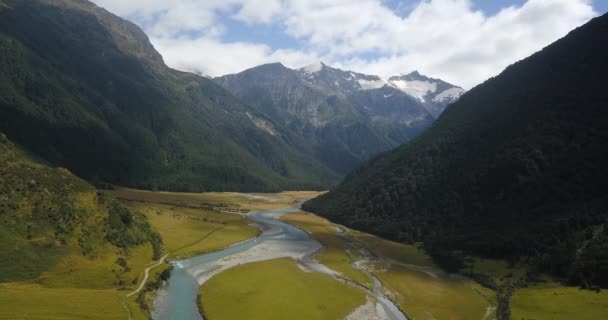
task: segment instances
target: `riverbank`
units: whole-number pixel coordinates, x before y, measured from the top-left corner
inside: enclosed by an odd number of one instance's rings
[[[167,261],[183,259],[211,252],[219,251],[255,238],[261,234],[261,230],[247,218],[246,213],[260,209],[271,209],[297,204],[297,196],[313,196],[319,193],[303,192],[287,192],[279,194],[202,193],[185,193],[155,192],[121,188],[117,188],[107,192],[120,200],[131,209],[144,213],[152,227],[160,234],[163,241],[163,255],[167,255]],[[167,262],[152,270],[147,284],[141,282],[141,277],[135,284],[143,286],[137,294],[124,298],[123,302],[132,319],[149,319],[159,286],[164,281],[157,277],[170,266]],[[144,275],[144,268],[136,270]]]
[[[145,214],[167,241],[167,248],[181,251],[181,255],[174,254],[168,258],[175,260],[176,273],[181,273],[193,283],[186,286],[198,293],[198,286],[223,271],[243,264],[286,257],[293,259],[304,270],[324,269],[320,272],[350,284],[360,286],[372,299],[357,308],[351,317],[360,313],[369,315],[372,309],[383,309],[377,300],[384,298],[403,304],[394,310],[407,310],[406,304],[399,300],[401,293],[394,288],[389,289],[382,281],[394,271],[377,264],[394,260],[405,261],[420,268],[429,267],[431,259],[407,246],[384,241],[372,236],[345,229],[318,217],[290,210],[284,217],[316,217],[308,225],[283,219],[310,233],[304,233],[306,237],[312,236],[316,240],[317,246],[285,244],[278,239],[265,239],[261,245],[248,237],[219,237],[228,243],[223,245],[211,238],[205,237],[204,241],[197,241],[204,231],[208,232],[211,227],[221,228],[225,225],[232,228],[253,229],[258,234],[259,230],[253,226],[250,212],[254,209],[273,209],[282,205],[297,205],[298,196],[311,196],[311,193],[253,194],[188,194],[158,193],[125,189],[121,189],[113,194]],[[201,267],[185,266],[180,258],[221,252],[228,247],[234,252],[230,257],[219,257],[213,266]],[[162,288],[157,296],[155,291],[145,293],[148,304],[154,317],[161,318],[167,315],[158,304],[159,300],[168,300],[171,293]],[[276,234],[280,228],[275,226],[266,227],[266,237],[281,236]],[[421,304],[424,310],[426,301],[417,300],[416,304]],[[284,212],[277,210],[272,218],[276,218]],[[189,244],[186,251],[177,244]],[[196,293],[184,300],[196,300]],[[374,290],[383,296],[373,297]],[[206,224],[206,228],[198,229],[199,224]],[[307,267],[303,260],[315,265]],[[381,311],[375,311],[377,317],[381,318]],[[367,242],[365,247],[356,242]],[[448,311],[457,314],[461,311]]]
[[[169,317],[196,319],[201,319],[194,307],[192,301],[199,291],[203,300],[207,281],[217,282],[216,277],[230,281],[231,277],[224,277],[224,272],[234,272],[233,269],[246,270],[240,267],[249,265],[253,267],[262,261],[271,261],[283,258],[289,258],[299,267],[298,272],[307,273],[313,273],[327,278],[328,283],[340,284],[356,290],[360,294],[380,303],[382,312],[391,320],[401,320],[406,319],[393,304],[380,293],[380,289],[374,292],[356,282],[348,281],[337,272],[311,258],[324,247],[319,242],[310,238],[309,234],[301,229],[279,220],[282,215],[300,211],[295,208],[254,212],[248,218],[265,228],[262,236],[250,242],[221,251],[184,260],[174,261],[174,273],[168,283],[167,287],[159,292],[154,315],[154,319],[163,319]],[[255,292],[263,296],[273,294],[267,290],[277,287],[268,282],[266,286],[255,287]],[[287,288],[280,295],[297,295],[303,293],[291,288]],[[329,287],[316,287],[303,290],[307,292],[318,290],[329,290]],[[242,301],[243,305],[256,301],[256,297],[251,297],[246,301]],[[276,300],[267,301],[267,307],[271,309]],[[234,297],[222,296],[227,301],[232,301]],[[288,304],[276,307],[289,310]],[[345,316],[352,312],[355,308],[346,311]],[[193,280],[201,287],[200,291],[197,285],[192,285]],[[211,310],[217,310],[212,303]],[[224,319],[215,315],[214,319]],[[362,305],[368,299],[362,299]],[[199,303],[205,308],[205,302]],[[334,310],[329,306],[324,306],[330,310]],[[207,309],[202,311],[207,315]],[[282,319],[278,317],[269,319]]]
[[[494,303],[483,295],[492,295],[491,291],[468,279],[447,274],[435,266],[429,256],[416,247],[389,241],[335,224],[313,214],[302,212],[297,212],[283,216],[281,220],[294,224],[309,232],[313,238],[317,239],[325,245],[326,249],[319,253],[316,258],[332,268],[344,270],[343,276],[354,282],[360,278],[356,271],[367,273],[370,277],[381,282],[383,292],[408,316],[414,319],[481,319],[493,317]]]

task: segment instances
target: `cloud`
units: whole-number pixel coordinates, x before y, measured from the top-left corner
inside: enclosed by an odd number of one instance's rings
[[[239,10],[233,17],[239,20],[250,24],[261,23],[270,23],[275,16],[281,12],[282,8],[282,4],[280,0],[248,0],[250,1],[243,2]]]
[[[494,15],[488,16],[476,8],[471,0],[428,0],[415,2],[405,10],[392,11],[383,0],[195,0],[95,0],[98,4],[141,25],[149,35],[170,66],[183,70],[201,72],[214,76],[235,72],[264,63],[279,61],[290,67],[297,67],[319,60],[339,67],[386,77],[414,70],[469,88],[500,72],[508,65],[534,53],[597,15],[589,0],[529,0],[524,5],[506,7]],[[273,25],[297,42],[299,47],[273,48],[263,43],[225,41],[223,36],[230,31],[225,25],[227,19],[241,21],[251,28],[261,25]]]
[[[295,68],[321,59],[313,53],[307,53],[299,50],[285,49],[273,50],[268,46],[261,44],[241,42],[224,43],[212,37],[204,37],[195,39],[152,39],[157,49],[167,58],[171,61],[167,62],[174,68],[210,76],[214,76],[240,72],[250,67],[268,63],[280,62],[289,67]]]

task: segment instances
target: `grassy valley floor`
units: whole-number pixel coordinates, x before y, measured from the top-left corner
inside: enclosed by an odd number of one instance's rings
[[[430,319],[497,319],[497,293],[475,281],[456,275],[449,275],[434,265],[431,258],[420,249],[414,246],[392,242],[367,234],[336,225],[325,219],[310,213],[300,212],[283,216],[282,220],[298,226],[307,231],[316,239],[325,245],[325,249],[314,258],[340,273],[346,278],[369,286],[369,277],[352,265],[358,262],[381,281],[388,296],[401,307],[410,319],[421,320]],[[547,276],[540,276],[538,281],[518,288],[517,283],[526,283],[526,268],[518,264],[513,265],[503,261],[468,257],[466,268],[460,271],[464,274],[471,274],[496,287],[512,286],[514,290],[508,307],[513,320],[604,319],[608,313],[608,293],[604,291],[598,292],[560,285]]]
[[[339,273],[339,277],[371,289],[374,285],[374,276],[382,283],[385,294],[405,312],[409,319],[420,320],[496,319],[497,293],[465,277],[444,273],[434,265],[430,257],[417,247],[388,241],[334,224],[323,218],[304,212],[284,214],[281,219],[306,231],[325,247],[313,257],[320,263]],[[141,291],[134,292],[142,282],[143,270],[154,264],[152,246],[148,243],[125,251],[109,245],[96,248],[95,259],[85,257],[78,252],[64,252],[33,280],[0,283],[0,319],[148,319],[156,290],[167,276],[170,266],[167,262],[150,269],[148,278]],[[213,277],[201,288],[201,308],[210,320],[234,319],[245,314],[251,319],[344,319],[373,300],[364,290],[324,275],[299,268],[297,262],[288,257],[236,266]],[[117,198],[130,210],[142,213],[152,228],[163,240],[162,255],[172,259],[187,257],[218,250],[258,235],[260,231],[247,217],[248,212],[297,206],[298,199],[314,197],[316,192],[287,192],[278,194],[186,193],[151,192],[120,188],[104,192],[107,196]],[[511,320],[601,319],[608,313],[608,294],[560,286],[546,279],[546,282],[516,289],[510,300]],[[485,276],[499,286],[515,282],[525,276],[525,269],[505,262],[470,258],[465,273]],[[124,257],[124,262],[117,263],[117,257]]]
[[[608,316],[608,291],[597,292],[570,287],[564,287],[554,284],[544,284],[518,289],[511,298],[511,318],[514,320],[567,320],[571,319],[584,320],[606,319]]]
[[[0,319],[32,319],[47,320],[62,319],[66,320],[79,319],[106,320],[125,319],[127,315],[121,303],[122,292],[112,289],[100,289],[102,290],[71,288],[54,288],[32,283],[10,283],[8,284],[0,284]]]
[[[225,271],[212,278],[201,287],[200,303],[206,319],[221,320],[242,319],[245,315],[248,320],[282,320],[280,319],[307,320],[313,319],[324,320],[343,319],[357,307],[365,303],[366,299],[364,292],[354,287],[333,279],[320,273],[304,271],[298,267],[295,261],[289,258],[278,259],[241,265]]]
[[[44,260],[47,265],[40,275],[30,280],[0,283],[0,319],[147,319],[156,288],[160,286],[170,266],[167,262],[150,269],[148,278],[141,291],[126,297],[137,289],[142,281],[144,269],[154,264],[152,245],[147,244],[124,250],[108,245],[95,247],[95,257],[85,257],[79,252],[62,252],[57,258]],[[111,198],[117,198],[131,210],[143,213],[154,231],[161,235],[163,243],[161,256],[168,255],[169,259],[191,256],[220,249],[256,236],[259,232],[242,213],[254,210],[281,208],[297,204],[296,198],[313,196],[318,193],[293,192],[273,195],[222,193],[187,194],[143,191],[119,188],[115,190],[102,192]],[[79,206],[86,211],[95,193],[82,194]],[[7,241],[3,241],[4,245],[21,245]],[[36,251],[36,256],[45,257],[45,253]],[[12,272],[8,264],[5,271]],[[14,270],[16,275],[24,270]]]
[[[250,239],[259,235],[260,231],[257,227],[251,225],[251,221],[246,217],[246,213],[258,210],[268,210],[282,208],[297,205],[297,199],[302,198],[314,197],[318,192],[285,192],[278,194],[205,193],[185,193],[155,192],[120,188],[106,192],[119,200],[131,209],[136,210],[145,214],[151,226],[160,234],[163,241],[163,255],[168,255],[168,259],[180,259],[223,249],[231,245]],[[145,319],[144,314],[149,312],[152,306],[158,286],[162,284],[161,274],[171,266],[167,263],[150,270],[149,283],[141,292],[127,300],[128,304],[135,319]]]

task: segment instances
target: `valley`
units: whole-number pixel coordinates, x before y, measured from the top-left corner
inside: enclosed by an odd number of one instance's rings
[[[459,308],[474,309],[473,314],[483,314],[492,305],[472,289],[473,281],[452,279],[445,275],[437,276],[434,272],[439,272],[426,255],[418,249],[390,242],[335,225],[324,219],[297,210],[298,200],[316,195],[310,192],[271,194],[184,194],[152,192],[118,188],[103,193],[118,198],[127,207],[145,214],[152,228],[159,233],[163,243],[162,258],[168,259],[163,263],[153,263],[151,252],[138,248],[130,251],[126,260],[133,281],[121,287],[96,288],[91,279],[104,279],[103,268],[96,274],[90,271],[103,266],[103,261],[84,259],[80,265],[71,260],[72,275],[51,275],[28,282],[7,283],[0,287],[0,295],[8,298],[0,318],[8,319],[56,317],[63,318],[70,313],[75,318],[90,313],[106,319],[146,319],[149,313],[153,319],[180,318],[191,319],[193,315],[183,314],[184,310],[190,310],[197,316],[199,311],[194,300],[198,295],[198,283],[206,279],[201,289],[201,311],[212,319],[233,319],[229,312],[243,312],[267,319],[280,319],[289,314],[301,314],[302,318],[330,319],[343,318],[355,313],[373,314],[375,319],[403,319],[402,311],[408,318],[419,319],[418,310],[407,311],[413,304],[425,311],[425,303],[450,302],[450,294],[459,295],[467,292],[469,300],[443,306],[444,312],[453,315],[455,319],[467,319],[467,313]],[[435,286],[434,298],[428,301],[408,300],[408,290],[418,289],[411,279]],[[226,308],[225,303],[232,300],[231,294],[258,292],[240,308]],[[29,307],[41,303],[46,295],[57,296],[57,301],[29,313],[21,314]],[[400,281],[410,278],[411,287],[391,288],[387,277],[395,277]],[[272,296],[301,300],[303,304],[293,304],[294,308],[305,308],[298,312]],[[229,288],[231,282],[239,290],[224,294],[214,288]],[[65,311],[71,295],[78,296],[79,303]],[[391,266],[407,265],[403,274],[391,271]],[[183,297],[182,286],[195,290],[190,297]],[[281,311],[273,318],[263,312],[274,308]],[[189,308],[166,305],[172,301],[179,304],[192,303]],[[144,284],[142,271],[149,267],[149,276]],[[238,277],[257,281],[248,285]],[[266,223],[264,234],[258,229]],[[324,299],[323,294],[338,300]],[[265,307],[256,310],[262,301]]]
[[[582,0],[468,1],[400,1],[236,0],[226,1],[0,0],[0,320],[239,320],[608,320],[608,95],[605,78],[608,67],[608,6],[600,1]]]
[[[254,319],[282,319],[287,316],[304,319],[494,319],[499,305],[499,293],[469,278],[440,270],[421,247],[393,242],[348,228],[299,209],[303,200],[317,197],[320,192],[287,192],[272,194],[154,192],[116,187],[98,192],[98,197],[117,200],[125,209],[142,214],[162,244],[155,254],[150,243],[119,250],[121,259],[116,259],[115,251],[106,245],[96,246],[96,256],[67,255],[34,278],[9,281],[0,285],[0,319],[165,319],[169,318],[186,319],[232,319],[239,314],[248,314]],[[605,311],[608,306],[603,293],[594,293],[561,286],[550,281],[514,291],[509,308],[512,313],[523,318],[547,314],[570,314],[561,308],[575,308],[582,303],[589,320]],[[470,274],[490,276],[497,282],[510,282],[524,275],[519,266],[510,266],[505,262],[475,259]],[[545,306],[529,302],[541,298]],[[562,299],[581,302],[554,303]],[[582,302],[592,298],[593,305]],[[231,301],[240,301],[236,307]]]
[[[429,257],[417,248],[391,242],[333,224],[325,219],[297,210],[299,200],[319,194],[307,192],[272,194],[184,194],[151,192],[118,188],[108,192],[132,208],[139,208],[149,217],[151,225],[159,231],[164,240],[173,270],[164,287],[145,291],[142,296],[153,319],[179,318],[188,319],[198,318],[199,310],[194,300],[200,296],[200,312],[212,319],[233,319],[235,315],[245,313],[261,319],[282,319],[286,316],[297,314],[303,319],[334,319],[366,314],[373,319],[423,319],[427,316],[448,315],[454,319],[468,319],[472,315],[481,319],[488,312],[493,312],[491,294],[469,279],[452,279],[434,266]],[[241,237],[231,237],[221,229],[217,231],[217,238],[232,238],[229,243],[216,243],[213,232],[217,223],[240,230]],[[427,299],[418,300],[413,292],[419,290],[427,291],[433,287]],[[408,285],[399,288],[391,287],[391,283],[406,281]],[[173,228],[186,219],[190,228]],[[226,306],[230,301],[242,301],[238,308]],[[339,300],[318,299],[324,294]],[[303,302],[285,305],[292,299]],[[489,301],[478,291],[490,296]],[[257,224],[257,228],[249,227],[252,222]],[[261,226],[265,232],[256,233]],[[431,311],[439,303],[441,308]],[[195,238],[203,236],[198,243]],[[199,295],[197,288],[202,283]]]

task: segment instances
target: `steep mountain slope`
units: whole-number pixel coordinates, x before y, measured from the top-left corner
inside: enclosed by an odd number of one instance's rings
[[[458,268],[460,257],[469,253],[515,261],[522,259],[539,268],[567,278],[574,283],[608,285],[608,210],[608,168],[605,163],[608,158],[608,94],[603,80],[608,71],[608,15],[604,15],[573,31],[569,35],[530,57],[509,67],[500,75],[473,89],[445,111],[432,128],[410,143],[378,157],[347,177],[341,185],[329,193],[306,203],[305,208],[345,224],[403,241],[424,241],[427,249],[441,261]]]
[[[336,175],[293,143],[290,134],[253,109],[243,104],[215,83],[202,77],[169,69],[139,28],[84,0],[45,0],[27,1],[5,0],[0,11],[0,128],[9,138],[55,164],[67,167],[82,177],[141,188],[201,191],[206,190],[262,191],[307,188],[323,188],[336,181]]]
[[[114,264],[114,261],[124,261],[130,249],[143,244],[152,244],[156,258],[160,253],[161,239],[151,229],[143,215],[129,211],[112,199],[96,193],[95,188],[63,168],[53,168],[34,159],[20,148],[11,143],[4,135],[0,133],[0,259],[4,262],[0,266],[0,282],[38,278],[42,272],[48,271],[62,259],[70,256],[96,262],[103,255],[100,265],[109,261],[105,272],[111,275],[110,269],[121,269],[120,264]],[[116,274],[117,281],[131,281],[132,279],[123,279],[124,275]],[[78,266],[72,264],[70,273],[78,271]]]
[[[443,107],[434,105],[433,98],[426,103],[412,96],[405,91],[375,76],[336,69],[319,62],[297,70],[289,69],[278,63],[261,66],[244,71],[238,74],[223,76],[213,80],[277,123],[283,125],[299,138],[303,148],[313,149],[313,156],[335,171],[341,173],[347,173],[371,157],[411,139],[431,124],[435,117],[426,109],[431,105],[438,110]],[[440,86],[436,91],[446,88]],[[443,106],[448,100],[440,102]]]

